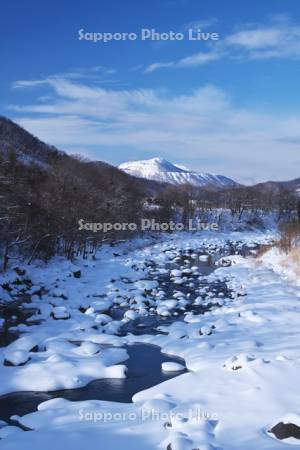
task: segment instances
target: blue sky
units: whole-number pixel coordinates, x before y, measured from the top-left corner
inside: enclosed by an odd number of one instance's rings
[[[0,114],[10,117],[45,141],[71,153],[80,153],[88,157],[118,164],[124,161],[160,156],[198,171],[220,173],[247,183],[270,179],[288,179],[300,176],[300,63],[300,3],[296,0],[213,1],[191,0],[111,0],[61,1],[13,0],[2,5],[0,21],[0,50],[1,54],[0,89]],[[94,42],[79,39],[80,28],[86,32],[137,33],[137,40]],[[160,33],[178,32],[183,34],[184,39],[170,41],[140,40],[142,28],[154,29]],[[219,34],[219,40],[193,41],[188,39],[188,29]]]

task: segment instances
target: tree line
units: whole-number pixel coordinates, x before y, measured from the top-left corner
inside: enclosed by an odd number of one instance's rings
[[[29,263],[35,258],[50,258],[57,253],[71,259],[79,255],[84,257],[94,253],[103,242],[130,237],[134,232],[113,231],[109,233],[104,233],[78,229],[78,221],[83,218],[85,222],[137,223],[143,218],[154,218],[160,222],[175,220],[185,223],[196,216],[201,219],[209,212],[217,209],[229,211],[232,217],[242,220],[245,213],[250,210],[255,214],[261,212],[275,212],[279,221],[283,217],[293,216],[297,207],[297,199],[290,189],[276,185],[260,185],[249,187],[242,186],[220,190],[211,187],[199,188],[189,185],[177,186],[156,184],[132,177],[117,169],[104,163],[91,162],[78,156],[69,156],[63,153],[50,153],[47,160],[47,166],[22,160],[12,147],[8,151],[0,153],[0,245],[2,269],[6,269],[11,261],[21,253]]]
[[[86,255],[95,251],[105,237],[99,233],[91,233],[83,231],[78,232],[78,220],[83,219],[90,222],[98,222],[102,220],[108,222],[124,222],[137,220],[141,216],[143,193],[137,181],[119,170],[104,164],[93,163],[78,157],[72,157],[62,154],[54,157],[46,169],[38,164],[27,164],[19,160],[16,152],[11,148],[6,154],[0,154],[0,235],[2,258],[2,269],[6,269],[10,261],[20,252],[27,257],[29,262],[35,257],[48,258],[56,254],[61,254],[71,259],[76,255]],[[111,235],[110,239],[116,237]]]

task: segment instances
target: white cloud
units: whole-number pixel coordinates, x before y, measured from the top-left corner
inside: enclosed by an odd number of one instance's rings
[[[300,58],[300,26],[294,24],[286,18],[283,20],[273,20],[270,24],[265,26],[259,25],[254,25],[248,29],[238,31],[230,36],[226,39],[226,44],[234,47],[232,48],[247,52],[246,56],[252,59],[289,58]]]
[[[107,68],[101,65],[96,66],[85,67],[79,67],[67,72],[57,73],[46,77],[42,79],[34,80],[21,80],[15,81],[12,85],[13,88],[28,88],[46,85],[50,85],[56,81],[69,80],[93,80],[104,83],[115,81],[105,76],[117,74],[115,69]]]
[[[216,24],[217,22],[217,18],[213,17],[210,18],[206,19],[201,19],[189,22],[183,25],[182,29],[187,30],[191,29],[196,30],[204,28],[212,27],[211,26]]]
[[[13,83],[12,86],[15,89],[22,88],[20,89],[34,87],[38,86],[47,85],[48,83],[48,79],[43,79],[41,80],[19,80]]]
[[[268,24],[248,24],[219,41],[210,44],[209,49],[205,52],[200,52],[175,61],[157,62],[151,64],[145,69],[145,73],[149,73],[162,68],[185,68],[203,65],[223,58],[265,59],[273,59],[277,58],[296,59],[300,59],[300,25],[293,23],[288,16],[282,15],[273,17]]]
[[[213,52],[200,52],[187,57],[183,58],[177,62],[177,66],[180,67],[185,67],[198,66],[221,58],[223,55],[222,53],[215,51],[211,51]]]
[[[298,170],[300,161],[299,145],[300,137],[300,116],[295,115],[282,118],[273,113],[265,113],[237,108],[225,92],[213,86],[204,86],[187,95],[171,95],[164,91],[143,89],[125,90],[108,89],[77,83],[71,80],[46,78],[43,82],[53,91],[50,101],[45,100],[42,104],[37,101],[31,105],[10,107],[16,114],[15,119],[31,132],[48,142],[73,153],[83,148],[96,158],[119,162],[120,154],[124,155],[124,159],[138,158],[159,155],[202,171],[219,172],[239,180],[250,178],[254,181],[268,178],[279,179],[299,176]]]
[[[187,57],[182,58],[175,62],[167,62],[153,63],[146,67],[145,73],[149,73],[153,72],[158,69],[171,67],[175,68],[179,68],[199,66],[207,63],[213,61],[220,59],[225,55],[222,51],[222,53],[217,51],[213,51],[209,52],[199,52],[194,54]]]
[[[166,68],[174,66],[176,64],[173,62],[169,62],[163,63],[165,62],[158,62],[160,63],[155,63],[151,64],[145,68],[145,73],[149,73],[153,72],[158,69],[162,68]]]
[[[227,38],[227,43],[240,46],[249,49],[263,49],[280,45],[281,40],[284,38],[284,31],[282,30],[271,28],[257,28],[249,30],[240,31],[232,35]]]

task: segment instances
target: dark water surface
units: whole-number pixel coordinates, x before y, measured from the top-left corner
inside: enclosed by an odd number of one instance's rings
[[[164,362],[178,362],[184,365],[184,361],[180,358],[171,356],[161,353],[160,347],[148,344],[135,344],[126,346],[125,347],[129,355],[129,359],[123,363],[127,368],[127,378],[123,379],[101,379],[90,382],[87,386],[80,388],[54,391],[50,392],[36,392],[34,391],[13,393],[0,397],[0,419],[11,422],[8,419],[15,414],[21,416],[36,411],[38,405],[44,401],[59,397],[72,401],[95,400],[100,400],[130,403],[134,394],[177,376],[188,371],[186,370],[179,372],[162,372],[161,365]]]
[[[0,304],[0,318],[5,320],[0,329],[0,348],[8,345],[15,340],[20,336],[20,331],[14,328],[21,324],[32,325],[40,323],[40,321],[36,320],[30,320],[31,316],[35,315],[38,311],[38,308],[29,307],[31,300],[29,296],[24,296],[11,303],[7,304]]]

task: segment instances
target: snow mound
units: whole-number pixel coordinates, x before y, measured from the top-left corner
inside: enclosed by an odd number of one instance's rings
[[[30,359],[30,357],[29,352],[21,350],[15,350],[17,351],[8,352],[6,353],[5,358],[4,364],[6,365],[17,366],[21,366],[26,364]]]
[[[165,372],[181,371],[185,370],[185,366],[179,363],[173,362],[165,362],[163,363],[162,364],[162,370]]]

